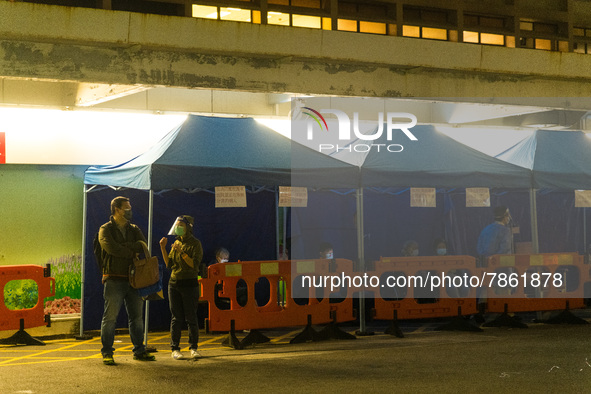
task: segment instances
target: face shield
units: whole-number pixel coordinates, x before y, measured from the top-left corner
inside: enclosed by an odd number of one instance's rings
[[[172,236],[176,236],[177,235],[176,230],[178,223],[181,222],[185,224],[188,231],[192,230],[192,226],[188,220],[181,216],[178,216],[173,223],[173,224],[168,233],[168,235]]]

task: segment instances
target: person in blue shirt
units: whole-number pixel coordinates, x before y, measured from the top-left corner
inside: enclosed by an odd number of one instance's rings
[[[512,254],[512,233],[508,225],[511,220],[510,212],[506,206],[497,206],[494,211],[494,217],[495,221],[483,229],[479,236],[477,246],[477,251],[480,256],[485,258],[495,254]]]

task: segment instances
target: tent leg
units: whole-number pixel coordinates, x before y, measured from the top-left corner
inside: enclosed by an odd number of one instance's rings
[[[154,192],[150,188],[149,195],[149,210],[148,233],[148,247],[151,254],[152,244],[153,220],[153,198]],[[144,333],[144,342],[147,351],[152,352],[158,351],[154,348],[150,348],[148,351],[148,341],[149,319],[149,302],[147,299],[145,302],[145,310]]]
[[[364,229],[363,225],[364,221],[363,214],[363,189],[358,187],[356,194],[356,208],[357,216],[356,220],[357,230],[357,236],[359,271],[365,273],[366,267],[364,253],[365,255],[364,244]],[[362,336],[367,335],[373,335],[367,332],[366,323],[366,317],[365,292],[361,291],[359,294],[359,322],[360,326],[358,331],[356,331],[356,335]]]
[[[87,186],[88,185],[84,184],[83,189],[83,212],[82,235],[82,245],[81,268],[81,310],[80,321],[79,328],[80,326],[79,335],[76,339],[88,339],[84,337],[84,300],[85,294],[84,290],[85,284],[85,265],[86,261],[85,256],[86,242],[87,232],[86,234],[87,216]]]

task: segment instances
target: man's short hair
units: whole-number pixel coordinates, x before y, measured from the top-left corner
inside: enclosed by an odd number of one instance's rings
[[[508,210],[509,209],[505,206],[496,206],[494,210],[494,219],[497,220],[502,220],[505,215],[507,214]]]
[[[331,243],[327,242],[322,242],[319,246],[319,253],[323,253],[333,249],[333,245]]]
[[[129,198],[128,198],[121,196],[117,196],[119,197],[115,197],[111,202],[111,215],[114,215],[115,213],[115,209],[117,208],[121,209],[122,206],[124,202],[128,202],[130,201]]]
[[[217,249],[216,248],[215,255],[216,257],[220,256],[225,255],[229,257],[230,253],[229,252],[226,248],[221,247]]]

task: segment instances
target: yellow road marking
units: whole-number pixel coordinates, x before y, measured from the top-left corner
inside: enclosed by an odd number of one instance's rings
[[[46,350],[30,353],[28,347],[0,346],[0,354],[5,353],[27,353],[14,357],[6,356],[0,358],[0,366],[27,365],[45,363],[49,363],[93,359],[98,359],[102,357],[99,351],[98,353],[95,345],[100,345],[100,336],[96,337],[85,341],[72,341],[72,339],[62,339],[47,341],[46,342],[64,346],[62,346],[56,349]],[[211,337],[199,343],[200,346],[209,345],[206,350],[221,350],[228,348],[224,346],[221,346],[219,342],[227,336],[225,335]],[[133,344],[129,344],[123,343],[122,338],[129,338],[128,334],[115,336],[118,341],[115,345],[117,352],[126,353],[132,352]],[[168,332],[163,335],[159,335],[152,338],[148,338],[148,345],[169,345],[161,340],[168,338],[170,334]],[[271,339],[271,343],[284,344],[289,342],[284,340],[297,334],[300,330],[295,330],[275,338]],[[73,357],[66,356],[68,352],[89,352],[94,353],[87,356]],[[49,355],[49,353],[64,352],[66,355],[60,356]],[[81,349],[83,345],[94,347]],[[122,347],[117,348],[118,344]]]
[[[226,335],[222,335],[222,336],[215,337],[208,340],[206,340],[200,343],[200,345],[208,344],[216,341],[221,340],[226,337]]]
[[[82,357],[70,358],[66,358],[58,360],[53,360],[35,361],[16,363],[8,364],[4,364],[0,365],[0,367],[5,367],[23,365],[41,364],[44,363],[52,363],[70,361],[79,360],[83,360],[95,358],[100,358],[101,354],[96,354],[90,356]]]
[[[77,344],[68,345],[58,349],[53,350],[48,350],[24,356],[19,357],[15,357],[11,359],[3,361],[0,361],[0,366],[2,366],[10,362],[38,356],[49,353],[67,349],[83,344],[87,344],[99,338],[94,338],[92,339],[87,341],[83,341]]]
[[[214,337],[199,343],[199,349],[202,350],[204,349],[200,348],[204,345],[212,343],[222,339],[225,338],[225,335],[221,335],[223,336]],[[181,351],[187,351],[191,348],[188,346],[186,347],[181,349]],[[213,349],[208,347],[207,349]]]
[[[134,345],[132,344],[130,344],[117,349],[116,350],[118,351],[132,349]],[[157,341],[161,339],[165,338],[169,336],[169,334],[165,334],[167,335],[164,335],[153,338],[153,340]],[[148,344],[145,345],[148,346],[149,346],[150,342],[150,338],[148,338]]]
[[[297,333],[301,330],[294,330],[296,331],[292,331],[287,334],[272,339],[271,342],[276,343],[283,339],[287,338],[288,337],[297,335]]]

